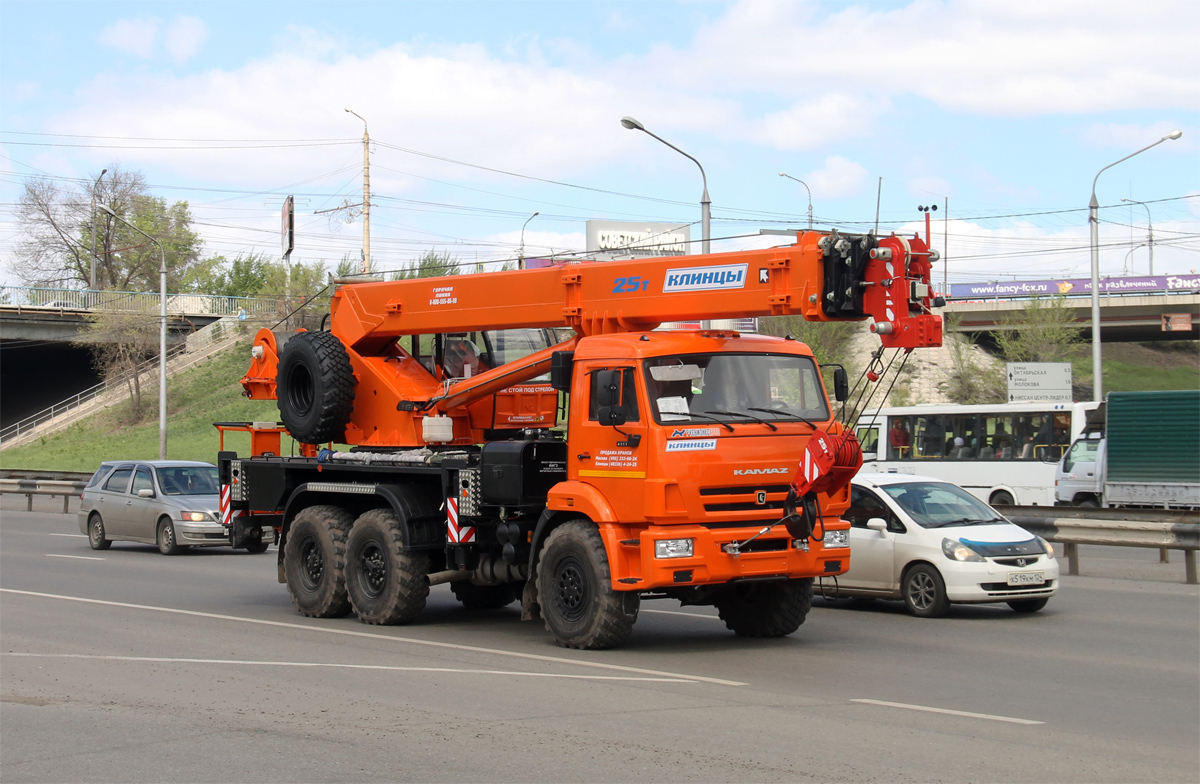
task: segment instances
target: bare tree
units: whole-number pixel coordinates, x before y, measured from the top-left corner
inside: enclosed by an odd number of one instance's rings
[[[159,334],[159,315],[148,310],[142,311],[95,311],[89,317],[86,325],[73,343],[90,349],[95,369],[108,383],[125,383],[129,395],[129,419],[133,422],[140,421],[143,415],[143,390],[138,367],[157,353]]]

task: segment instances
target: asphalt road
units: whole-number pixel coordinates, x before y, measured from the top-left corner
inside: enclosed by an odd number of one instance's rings
[[[369,627],[352,618],[313,621],[297,614],[275,576],[275,550],[256,556],[223,548],[163,558],[150,546],[116,544],[108,551],[92,552],[72,515],[20,511],[24,501],[6,496],[0,522],[0,775],[4,782],[131,781],[549,781],[1032,781],[1195,782],[1200,776],[1200,606],[1196,587],[1182,584],[1182,564],[1157,565],[1157,552],[1087,550],[1083,564],[1091,576],[1065,578],[1063,592],[1036,616],[1019,616],[1004,606],[959,608],[940,620],[911,619],[896,603],[821,603],[795,635],[781,640],[743,640],[726,631],[711,608],[680,608],[675,602],[647,602],[629,644],[616,651],[583,652],[558,649],[539,623],[521,623],[515,607],[489,613],[463,610],[444,585],[434,589],[420,622],[404,627]]]

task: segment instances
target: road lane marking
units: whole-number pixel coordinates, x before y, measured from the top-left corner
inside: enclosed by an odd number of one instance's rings
[[[676,611],[641,609],[640,613],[662,614],[714,620],[720,620],[719,616]]]
[[[693,679],[662,677],[595,675],[580,675],[459,668],[398,666],[308,662],[234,660],[161,657],[143,657],[104,655],[66,654],[49,654],[14,652],[3,652],[2,656],[33,658],[57,658],[131,662],[267,666],[351,669],[408,672],[518,676],[583,680],[689,683],[696,683]]]
[[[1045,722],[987,714],[969,712],[908,704],[867,699],[852,699],[851,702],[937,713],[959,716],[1027,725],[1038,725],[1045,724]]]
[[[386,642],[390,641],[445,649],[512,657],[568,665],[680,679],[727,686],[745,686],[747,683],[704,676],[685,674],[590,661],[457,644],[343,629],[242,617],[196,611],[28,591],[0,587],[0,593],[30,596],[53,599],[214,619],[347,636],[367,638]]]
[[[58,554],[45,554],[45,557],[53,557],[88,560],[97,560],[99,561],[106,560],[102,557],[97,557],[81,556]]]
[[[67,537],[82,538],[87,538],[87,535],[83,534],[74,534],[54,533],[50,533],[49,536]]]

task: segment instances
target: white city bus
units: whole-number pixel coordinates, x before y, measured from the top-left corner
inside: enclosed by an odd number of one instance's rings
[[[990,504],[1054,505],[1055,467],[1066,449],[1085,428],[1087,412],[1096,408],[1098,403],[1033,403],[984,405],[924,405],[869,410],[860,416],[855,430],[864,450],[865,471],[904,473],[929,476],[953,482]]]

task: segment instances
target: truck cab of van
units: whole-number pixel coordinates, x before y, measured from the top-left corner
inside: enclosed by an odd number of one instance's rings
[[[1100,507],[1103,490],[1106,443],[1102,433],[1097,431],[1085,431],[1070,447],[1058,464],[1055,479],[1055,504],[1061,506]]]

